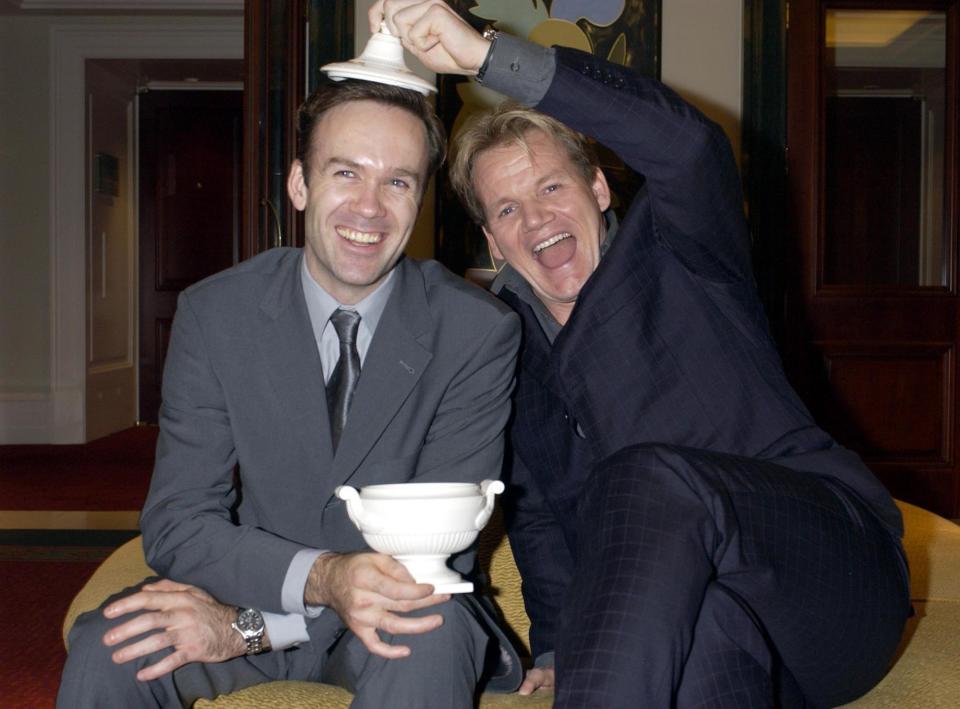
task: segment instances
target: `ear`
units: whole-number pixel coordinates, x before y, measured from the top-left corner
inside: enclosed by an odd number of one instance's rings
[[[292,163],[288,174],[287,185],[287,189],[288,195],[295,208],[299,211],[303,211],[307,205],[308,199],[308,189],[306,183],[303,169],[303,165],[300,160],[296,159]]]
[[[505,260],[505,259],[492,234],[486,227],[481,227],[484,234],[487,240],[488,246],[493,257],[498,260]]]
[[[610,190],[604,174],[600,168],[596,168],[594,178],[591,187],[597,201],[601,213],[610,207],[611,199]]]

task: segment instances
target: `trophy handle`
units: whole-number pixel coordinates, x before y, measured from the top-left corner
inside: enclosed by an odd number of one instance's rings
[[[335,488],[335,495],[346,503],[348,517],[361,532],[381,532],[382,526],[374,515],[368,514],[364,509],[362,500],[357,489],[347,485],[342,485]]]
[[[474,522],[475,528],[479,531],[486,525],[492,514],[495,502],[495,496],[503,492],[505,488],[504,483],[499,480],[485,480],[480,483],[480,488],[481,494],[486,500],[484,507],[477,516]]]

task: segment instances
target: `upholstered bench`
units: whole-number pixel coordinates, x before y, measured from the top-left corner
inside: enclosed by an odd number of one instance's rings
[[[960,707],[960,526],[909,504],[898,503],[903,512],[906,529],[905,544],[911,567],[912,594],[917,615],[909,622],[894,665],[879,685],[866,696],[847,706],[862,709],[915,707],[925,709]],[[264,684],[209,701],[202,700],[194,706],[221,709],[250,708],[283,708],[340,709],[349,705],[350,694],[340,688],[313,683],[283,681]],[[481,560],[488,566],[495,597],[520,646],[526,648],[529,622],[523,610],[519,579],[509,546],[498,525],[490,524],[481,537]],[[77,615],[98,606],[108,595],[151,574],[143,559],[138,537],[117,549],[98,569],[72,602],[63,625],[64,640]],[[479,705],[482,709],[499,707],[538,708],[552,706],[552,693],[545,692],[531,696],[484,694]]]

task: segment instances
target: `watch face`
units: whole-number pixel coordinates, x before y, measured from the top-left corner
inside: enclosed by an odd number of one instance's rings
[[[257,632],[264,626],[262,615],[256,609],[246,609],[239,614],[236,623],[237,627],[242,631],[247,632]]]

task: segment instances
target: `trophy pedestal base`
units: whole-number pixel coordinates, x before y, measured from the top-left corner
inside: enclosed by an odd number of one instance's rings
[[[398,555],[394,557],[404,565],[418,583],[428,583],[433,585],[437,594],[471,593],[474,587],[472,582],[464,580],[461,575],[447,566],[446,561],[449,555],[443,554],[412,554],[408,555]]]

